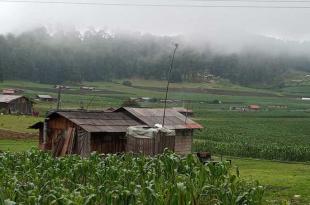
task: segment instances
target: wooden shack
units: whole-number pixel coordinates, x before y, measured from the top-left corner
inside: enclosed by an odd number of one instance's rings
[[[248,109],[254,111],[258,111],[262,108],[260,106],[255,104],[252,104],[248,106]]]
[[[7,89],[3,89],[2,92],[3,95],[16,95],[21,93],[24,91],[22,89],[12,88],[5,88]]]
[[[193,137],[193,133],[195,129],[200,129],[203,127],[173,109],[166,109],[165,128],[174,131],[174,135],[170,136],[159,134],[155,141],[147,139],[142,136],[131,138],[130,144],[127,146],[128,140],[126,134],[129,127],[136,126],[142,126],[155,127],[154,125],[162,123],[163,113],[163,109],[148,109],[123,107],[112,111],[96,111],[74,110],[63,110],[51,112],[47,115],[44,123],[36,124],[31,128],[40,129],[39,142],[39,147],[44,150],[48,150],[52,152],[54,156],[61,156],[67,154],[79,154],[85,157],[95,150],[99,153],[117,153],[126,152],[126,147],[132,151],[143,149],[143,153],[155,154],[163,152],[166,147],[179,154],[187,154],[191,153]],[[139,144],[146,144],[141,149],[135,145]],[[152,142],[152,149],[148,146]]]
[[[24,96],[18,95],[1,95],[0,93],[0,112],[7,114],[18,114],[31,115],[32,113],[33,108],[32,105],[33,105],[32,101],[28,98]]]
[[[180,113],[174,109],[166,109],[165,122],[165,128],[175,130],[175,134],[174,147],[173,151],[178,154],[189,154],[192,150],[192,146],[194,130],[204,128],[200,125],[189,118]],[[115,112],[125,113],[140,121],[142,123],[150,127],[154,127],[157,124],[162,124],[163,118],[163,114],[164,110],[162,108],[158,109],[137,108],[123,107],[116,110]]]
[[[37,95],[37,100],[43,101],[50,102],[56,101],[56,98],[51,97],[53,96],[47,95],[43,95],[39,94],[41,95]]]
[[[125,152],[126,139],[125,137],[127,128],[130,126],[140,125],[141,123],[123,113],[117,113],[98,111],[83,111],[79,110],[75,111],[71,110],[69,111],[59,111],[51,112],[47,117],[45,124],[46,128],[43,134],[39,140],[42,143],[41,147],[45,150],[50,150],[54,156],[59,156],[67,154],[79,154],[83,156],[88,156],[91,152],[96,151],[99,153],[116,153]]]

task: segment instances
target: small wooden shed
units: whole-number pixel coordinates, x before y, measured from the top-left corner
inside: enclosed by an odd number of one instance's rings
[[[97,111],[66,110],[68,111],[58,111],[52,112],[48,115],[44,125],[45,127],[42,135],[39,140],[42,144],[41,147],[45,150],[51,150],[54,156],[59,156],[67,154],[79,154],[83,156],[88,156],[91,152],[96,151],[99,153],[116,153],[125,152],[126,138],[125,138],[127,127],[132,126],[141,125],[141,123],[123,113],[117,113]]]
[[[139,137],[133,136],[125,136],[128,128],[134,126],[146,126],[154,128],[156,124],[161,124],[163,116],[163,109],[154,109],[132,108],[124,107],[111,111],[62,110],[50,112],[44,122],[35,125],[31,128],[40,129],[39,142],[39,147],[44,150],[50,150],[54,156],[61,156],[67,154],[79,154],[85,157],[95,150],[99,153],[119,153],[129,151],[134,151],[143,149],[143,153],[152,155],[163,152],[166,147],[179,154],[190,154],[192,149],[193,133],[195,129],[201,129],[202,126],[171,108],[166,110],[165,129],[173,130],[174,135],[169,135],[159,134],[155,141],[146,138],[147,136],[140,135]],[[143,148],[135,146],[140,143]]]
[[[250,110],[257,111],[258,111],[262,108],[260,106],[255,104],[252,104],[248,106],[248,109]]]
[[[41,101],[51,102],[56,101],[56,98],[53,98],[53,97],[49,95],[44,95],[46,94],[43,95],[39,94],[41,95],[37,95],[37,99]]]
[[[0,94],[0,111],[6,114],[18,114],[31,115],[32,113],[33,108],[32,105],[33,105],[32,101],[28,98],[24,96],[18,95],[4,95]]]

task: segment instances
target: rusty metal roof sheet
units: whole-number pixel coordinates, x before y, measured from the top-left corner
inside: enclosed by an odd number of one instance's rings
[[[0,94],[0,103],[10,103],[10,102],[23,97],[24,96],[16,95],[4,95]]]
[[[164,110],[160,108],[161,109],[155,108],[157,109],[136,108],[124,107],[119,109],[115,112],[120,112],[124,110],[130,113],[140,120],[141,121],[149,126],[153,127],[156,124],[162,124]],[[199,129],[203,128],[201,125],[195,122],[189,118],[183,115],[177,111],[173,109],[166,109],[165,118],[165,126],[169,129]]]
[[[142,125],[142,123],[123,113],[116,113],[100,111],[76,111],[70,110],[72,111],[57,111],[52,113],[47,116],[51,118],[54,115],[59,115],[64,117],[85,130],[89,132],[115,132],[113,133],[122,132],[126,132],[127,128],[130,126]]]

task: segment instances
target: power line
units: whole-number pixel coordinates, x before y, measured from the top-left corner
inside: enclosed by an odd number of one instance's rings
[[[310,0],[294,0],[296,1],[292,0],[187,0],[185,1],[198,2],[238,2],[255,3],[310,3]],[[182,0],[180,1],[184,1],[186,0]]]
[[[36,1],[14,0],[0,0],[0,3],[13,3],[34,4],[54,4],[75,5],[79,5],[100,6],[113,6],[134,7],[165,7],[186,8],[247,8],[268,9],[310,9],[310,6],[269,6],[261,5],[263,6],[255,5],[204,5],[182,4],[147,4],[125,3],[112,3],[90,2],[78,2],[56,1]],[[225,0],[220,0],[223,1]]]

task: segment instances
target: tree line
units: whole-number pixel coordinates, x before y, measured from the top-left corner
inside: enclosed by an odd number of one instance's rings
[[[175,66],[171,76],[171,81],[177,82],[184,81],[199,81],[208,73],[243,85],[258,84],[281,84],[283,75],[290,70],[297,70],[310,71],[310,60],[306,57],[279,55],[270,55],[252,50],[236,53],[225,54],[215,52],[208,48],[198,49],[182,41],[179,37],[154,36],[149,34],[126,33],[118,33],[112,34],[104,30],[89,30],[82,33],[78,31],[65,31],[49,32],[44,28],[39,28],[16,35],[12,34],[0,35],[0,80],[26,80],[44,83],[54,83],[92,81],[109,81],[113,79],[121,79],[134,77],[148,79],[166,79],[174,43],[178,42],[180,46],[175,59]]]

